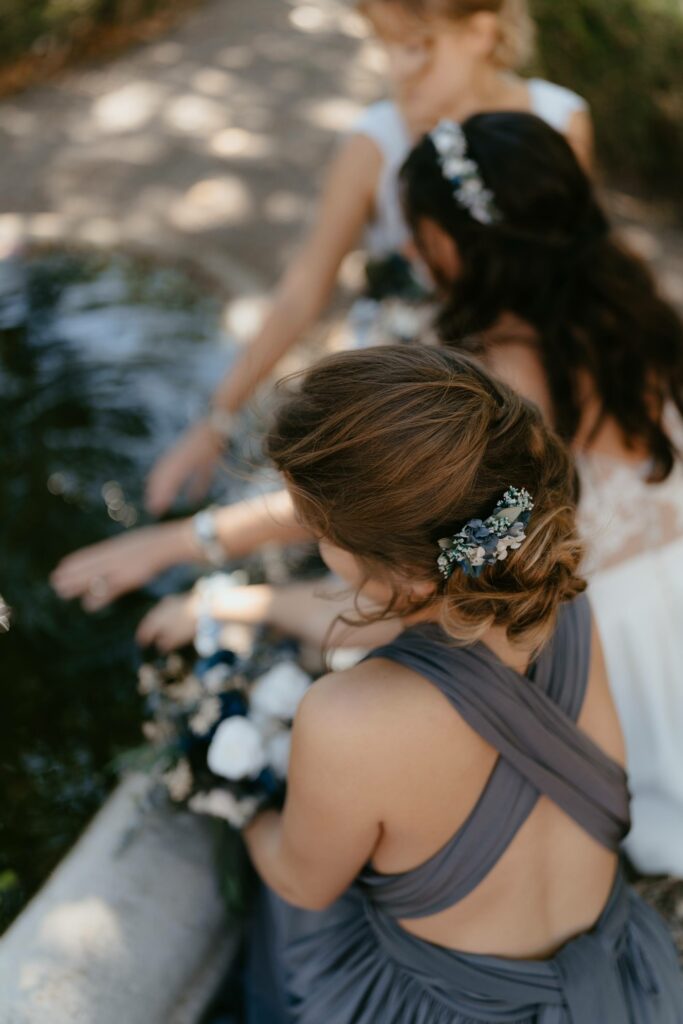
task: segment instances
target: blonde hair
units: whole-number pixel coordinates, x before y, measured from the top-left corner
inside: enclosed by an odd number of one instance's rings
[[[559,606],[585,589],[578,568],[582,552],[576,531],[573,465],[565,447],[543,423],[537,410],[465,357],[450,350],[414,345],[363,350],[328,357],[306,372],[298,388],[280,408],[267,441],[267,452],[288,480],[300,518],[317,534],[355,555],[370,577],[433,582],[429,595],[418,600],[407,595],[405,583],[393,584],[393,599],[377,618],[410,613],[440,603],[442,625],[457,642],[474,643],[492,626],[504,627],[510,640],[539,647],[552,632]],[[478,578],[457,570],[444,582],[437,566],[438,538],[455,534],[470,518],[486,518],[510,485],[527,488],[535,500],[525,542],[505,560],[486,567]]]
[[[534,55],[536,28],[528,8],[527,0],[361,0],[357,5],[360,10],[367,10],[372,4],[381,2],[392,3],[404,9],[408,14],[421,20],[436,18],[451,20],[461,20],[483,11],[497,14],[499,23],[499,37],[492,56],[495,63],[502,68],[516,69],[527,65]]]

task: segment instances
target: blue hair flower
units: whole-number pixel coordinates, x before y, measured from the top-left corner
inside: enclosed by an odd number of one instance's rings
[[[526,538],[526,530],[534,504],[532,497],[526,489],[510,486],[497,503],[494,512],[486,520],[470,519],[462,529],[452,537],[442,538],[437,542],[441,550],[437,560],[438,567],[445,580],[449,579],[456,566],[460,567],[466,575],[478,577],[486,565],[492,565],[507,558],[509,551],[518,549]]]

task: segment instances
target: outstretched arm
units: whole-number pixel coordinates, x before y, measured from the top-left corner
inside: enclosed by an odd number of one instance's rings
[[[80,598],[86,611],[95,611],[107,605],[123,594],[143,586],[156,575],[173,565],[205,560],[197,540],[192,517],[182,520],[133,530],[69,554],[58,564],[51,576],[52,585],[60,597],[66,600]],[[289,494],[284,490],[214,510],[214,520],[217,537],[224,549],[227,558],[242,558],[267,543],[294,543],[310,539],[310,535],[297,523]]]
[[[240,355],[235,365],[215,391],[212,409],[228,415],[237,413],[284,355],[316,321],[330,298],[342,260],[355,245],[365,223],[370,219],[382,157],[375,143],[365,136],[353,135],[339,150],[328,172],[314,227],[279,284],[269,311],[260,330]],[[161,514],[169,507],[182,487],[193,479],[198,486],[193,491],[195,498],[204,493],[219,458],[225,437],[216,432],[215,416],[196,423],[155,465],[148,480],[147,505],[152,514]]]
[[[336,579],[329,578],[277,586],[267,584],[227,587],[211,598],[210,610],[203,606],[202,611],[219,621],[248,625],[269,624],[283,633],[322,649],[324,645],[331,647],[370,648],[393,640],[402,627],[400,620],[394,619],[351,625],[341,620],[341,615],[353,622],[359,618],[359,612],[372,613],[375,609],[367,602],[360,600],[355,604],[349,593]],[[202,602],[198,589],[185,594],[166,597],[147,613],[138,627],[136,638],[141,647],[154,645],[165,652],[182,646],[193,639]]]

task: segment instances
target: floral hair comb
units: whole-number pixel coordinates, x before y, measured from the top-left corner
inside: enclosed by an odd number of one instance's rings
[[[455,122],[443,119],[430,134],[430,138],[437,152],[442,173],[453,187],[453,195],[475,220],[483,224],[491,224],[500,220],[501,216],[495,205],[493,192],[485,186],[477,163],[467,156],[467,142],[461,126]]]
[[[510,486],[497,503],[494,512],[486,520],[470,519],[459,532],[450,538],[443,538],[438,541],[441,552],[437,559],[438,568],[445,580],[449,579],[456,566],[460,566],[466,575],[478,577],[486,565],[492,565],[507,558],[509,551],[517,549],[526,538],[526,530],[534,504],[533,499],[526,489]]]

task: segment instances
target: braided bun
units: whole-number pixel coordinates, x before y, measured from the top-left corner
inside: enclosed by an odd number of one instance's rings
[[[267,441],[267,451],[288,480],[302,519],[320,536],[355,555],[370,577],[390,582],[394,597],[382,614],[405,614],[440,603],[443,627],[456,641],[476,642],[492,625],[503,627],[511,640],[539,645],[552,630],[558,607],[586,588],[577,570],[582,554],[575,527],[575,477],[570,455],[556,436],[543,423],[537,410],[461,353],[416,345],[378,348],[335,355],[312,367],[280,408]],[[508,487],[526,487],[535,501],[525,541],[503,561],[484,567],[479,577],[467,576],[458,566],[444,582],[437,564],[439,538],[456,534],[470,518],[487,519]],[[431,583],[427,598],[411,596],[410,582]]]

